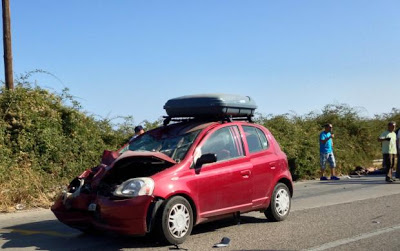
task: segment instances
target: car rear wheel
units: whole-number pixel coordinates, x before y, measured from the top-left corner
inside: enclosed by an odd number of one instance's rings
[[[190,234],[192,230],[193,226],[193,212],[190,203],[184,198],[180,196],[176,196],[166,201],[164,205],[160,210],[160,215],[158,225],[162,239],[166,240],[168,243],[175,244],[179,244],[183,243]]]
[[[291,206],[291,198],[290,193],[288,188],[285,184],[281,183],[278,183],[275,187],[272,196],[270,204],[268,208],[264,213],[267,218],[271,221],[281,221],[285,219],[289,214]]]

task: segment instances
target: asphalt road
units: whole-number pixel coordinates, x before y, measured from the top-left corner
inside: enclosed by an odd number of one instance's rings
[[[285,221],[274,223],[268,221],[262,213],[255,212],[242,215],[240,225],[232,219],[227,219],[215,222],[203,224],[195,227],[191,235],[184,244],[178,246],[182,250],[217,250],[212,246],[224,237],[230,238],[230,245],[219,250],[375,250],[400,250],[400,181],[390,184],[386,184],[382,176],[370,176],[336,181],[311,181],[295,183],[295,194],[293,201],[291,214]],[[49,210],[40,209],[7,214],[0,214],[0,248],[8,250],[146,250],[176,250],[176,247],[159,244],[149,237],[127,237],[110,234],[95,236],[85,235],[58,222]]]

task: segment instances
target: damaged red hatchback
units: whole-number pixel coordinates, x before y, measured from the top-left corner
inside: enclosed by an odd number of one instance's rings
[[[61,222],[86,232],[97,230],[108,230],[130,235],[144,235],[152,231],[156,232],[163,240],[173,244],[182,243],[190,234],[194,225],[207,221],[252,211],[261,211],[270,221],[280,221],[285,219],[290,211],[293,188],[291,175],[288,169],[287,158],[272,135],[265,127],[251,122],[255,104],[246,105],[248,97],[223,95],[204,95],[178,97],[178,104],[168,101],[165,107],[168,115],[163,126],[147,132],[134,139],[130,144],[116,152],[105,151],[100,165],[86,171],[72,181],[67,189],[52,207],[52,211]],[[210,105],[210,96],[214,100],[222,101],[222,105]],[[215,110],[215,106],[224,106],[224,111]],[[205,98],[208,105],[201,104]],[[193,102],[196,112],[190,107]],[[190,100],[189,104],[181,100]],[[179,108],[184,108],[183,113]]]

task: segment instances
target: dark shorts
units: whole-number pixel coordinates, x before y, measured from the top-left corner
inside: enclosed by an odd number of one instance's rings
[[[385,170],[386,174],[388,174],[391,168],[392,169],[394,167],[396,154],[383,154],[383,167]]]

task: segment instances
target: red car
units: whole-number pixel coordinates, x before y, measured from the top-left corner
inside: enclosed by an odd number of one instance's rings
[[[129,145],[118,152],[105,152],[101,165],[86,171],[71,182],[68,188],[52,207],[52,211],[61,222],[83,231],[108,230],[130,235],[144,235],[152,231],[157,232],[162,239],[173,244],[182,243],[190,234],[194,225],[227,216],[232,216],[251,211],[261,211],[270,221],[280,221],[285,219],[290,211],[293,188],[292,179],[288,167],[287,158],[270,132],[263,126],[246,121],[234,121],[230,119],[217,121],[207,121],[203,119],[190,119],[156,128],[134,139]]]

